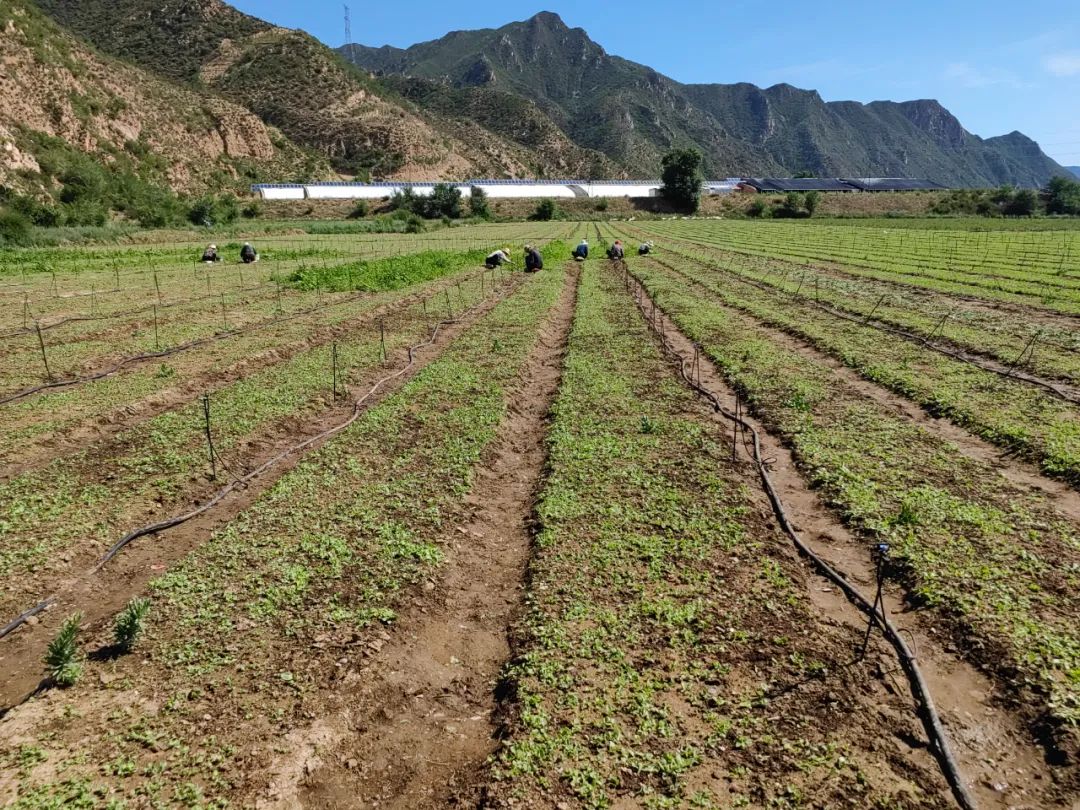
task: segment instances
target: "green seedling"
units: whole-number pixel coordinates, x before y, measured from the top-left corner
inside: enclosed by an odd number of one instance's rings
[[[114,624],[114,638],[117,647],[124,653],[130,653],[138,639],[144,631],[145,621],[150,609],[150,600],[146,598],[135,598],[127,603],[125,608],[117,617]]]
[[[57,636],[49,645],[44,659],[49,676],[56,685],[65,688],[72,686],[77,682],[83,671],[82,656],[78,646],[78,637],[83,614],[77,613],[65,620]]]

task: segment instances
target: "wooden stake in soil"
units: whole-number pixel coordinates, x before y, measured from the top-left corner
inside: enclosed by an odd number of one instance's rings
[[[159,332],[158,327],[157,306],[153,304],[153,320],[154,328],[155,350],[160,352]]]
[[[212,469],[211,478],[216,480],[216,455],[212,440],[211,423],[210,401],[208,393],[203,395],[204,424],[205,435],[208,445],[209,457]]]
[[[118,291],[120,290],[119,274],[118,267],[114,266],[114,274],[115,290]]]
[[[48,364],[43,337],[39,321],[35,321],[35,325],[42,359],[46,374],[47,379],[51,382],[53,378]]]
[[[156,269],[153,269],[153,279],[158,301],[160,305],[162,302],[162,296],[159,284],[159,281]]]
[[[337,343],[333,341],[331,349],[332,369],[332,381],[333,399],[336,403],[338,396],[338,388],[337,384],[338,372],[338,352]]]
[[[453,318],[452,308],[450,296],[449,289],[444,290],[447,308],[448,320],[452,320]]]
[[[733,422],[732,456],[732,461],[734,464],[737,460],[737,446],[738,434],[740,425],[739,420],[741,413],[741,399],[736,392],[736,404],[735,412],[736,418]]]
[[[28,293],[24,291],[23,325],[23,329],[28,329],[29,311],[29,306]]]
[[[387,362],[387,353],[385,337],[385,330],[384,321],[381,317],[378,322],[380,335],[381,357],[383,363]]]

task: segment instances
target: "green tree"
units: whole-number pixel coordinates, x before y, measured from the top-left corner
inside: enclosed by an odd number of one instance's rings
[[[488,197],[487,193],[481,188],[474,186],[470,189],[469,208],[472,216],[486,220],[491,218],[491,214]]]
[[[454,185],[447,183],[437,183],[429,197],[423,198],[423,211],[417,211],[420,215],[430,219],[445,217],[452,219],[460,218],[462,213],[461,203],[462,195],[460,190]]]
[[[808,216],[812,217],[817,210],[820,200],[820,193],[817,191],[811,190],[804,195],[804,205]]]
[[[662,158],[662,185],[660,191],[661,196],[679,210],[693,212],[698,209],[703,179],[701,171],[702,155],[697,149],[673,149]]]
[[[1030,189],[1019,189],[1014,192],[1010,198],[1002,206],[1002,213],[1007,216],[1031,216],[1035,214],[1038,204],[1038,198],[1035,192]]]
[[[1080,215],[1080,181],[1072,180],[1059,176],[1051,179],[1042,194],[1047,214],[1068,215]]]

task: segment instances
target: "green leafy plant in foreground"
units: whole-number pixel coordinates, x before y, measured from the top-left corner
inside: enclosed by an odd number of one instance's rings
[[[125,653],[131,652],[136,642],[144,631],[145,621],[150,609],[150,600],[146,598],[135,598],[127,603],[125,608],[117,617],[114,624],[114,637],[117,647]]]
[[[49,645],[44,659],[50,677],[55,684],[62,687],[70,687],[77,682],[83,671],[82,656],[78,647],[78,636],[82,619],[82,613],[76,613],[65,620],[57,636]]]

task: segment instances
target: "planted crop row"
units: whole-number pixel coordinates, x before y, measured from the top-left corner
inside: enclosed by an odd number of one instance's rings
[[[891,731],[912,729],[905,720],[885,719],[875,708],[882,699],[865,664],[844,670],[859,640],[849,628],[821,621],[810,601],[806,575],[770,519],[749,471],[732,465],[725,428],[712,420],[664,362],[620,280],[587,262],[550,440],[549,473],[539,504],[540,529],[529,577],[528,611],[519,630],[521,649],[512,670],[516,698],[507,741],[494,766],[498,806],[795,807],[806,803],[835,807],[944,807],[932,761],[897,763],[875,742]]]
[[[353,274],[353,285],[377,291],[370,294],[329,295],[320,307],[318,294],[307,294],[312,312],[281,321],[277,315],[266,326],[228,335],[226,340],[213,340],[162,360],[129,366],[119,374],[77,386],[47,392],[4,406],[4,458],[14,458],[24,441],[38,441],[126,406],[132,406],[152,396],[181,389],[179,395],[186,401],[195,395],[192,384],[203,390],[215,387],[214,379],[233,379],[252,366],[277,362],[314,342],[325,343],[332,330],[415,291],[410,288],[426,279],[451,278],[477,266],[478,254],[426,253],[404,259],[391,259],[372,262]],[[142,330],[138,336],[141,341],[153,341],[153,334]],[[388,274],[384,265],[392,266],[393,272]]]
[[[1049,267],[1038,270],[1023,269],[1002,277],[981,269],[981,258],[972,255],[963,271],[939,254],[919,252],[909,258],[890,250],[887,244],[866,243],[867,229],[843,230],[841,226],[791,225],[730,222],[722,228],[707,228],[704,224],[644,225],[643,230],[656,240],[671,235],[749,255],[776,257],[800,262],[815,261],[835,263],[846,273],[990,300],[1010,301],[1072,314],[1080,313],[1080,281],[1073,276],[1059,275]],[[1061,269],[1062,274],[1075,272],[1076,268],[1070,265]],[[1049,262],[1064,255],[1047,253]],[[1041,277],[1043,273],[1057,286],[1050,286]],[[1080,257],[1079,248],[1073,261]]]
[[[377,641],[380,625],[394,621],[396,607],[420,580],[433,575],[477,468],[513,398],[515,381],[566,278],[553,261],[551,270],[528,278],[518,292],[469,329],[413,380],[277,482],[256,503],[152,587],[153,609],[144,656],[101,666],[109,685],[103,687],[93,671],[61,698],[26,708],[42,717],[0,743],[0,761],[21,775],[12,798],[29,806],[90,795],[98,805],[117,800],[135,804],[185,802],[217,807],[244,791],[243,778],[257,780],[291,730],[302,727],[327,693],[356,682],[362,643]],[[68,700],[88,708],[80,718],[62,711]],[[21,753],[32,747],[38,754],[19,771]]]
[[[58,458],[48,465],[0,483],[0,512],[9,516],[0,529],[0,616],[12,615],[44,594],[40,582],[55,580],[58,575],[90,566],[119,536],[144,521],[183,511],[187,505],[204,500],[233,474],[242,475],[255,466],[262,448],[284,440],[294,442],[313,429],[304,426],[335,406],[334,386],[343,393],[345,384],[369,384],[383,372],[384,361],[421,340],[439,318],[449,316],[442,295],[392,311],[388,317],[341,336],[333,345],[319,345],[279,364],[216,390],[210,402],[213,445],[219,457],[215,481],[206,438],[203,401],[199,399],[140,423],[80,453]],[[494,281],[473,276],[447,292],[451,311],[461,311],[495,292]]]
[[[1080,544],[1077,527],[1049,506],[1041,496],[1010,484],[987,465],[964,457],[952,446],[846,385],[824,364],[782,347],[752,318],[647,261],[633,268],[655,298],[689,336],[701,344],[734,386],[740,389],[770,429],[787,440],[810,480],[867,540],[888,542],[912,599],[933,608],[935,616],[965,638],[970,655],[1023,697],[1027,710],[1056,722],[1067,737],[1080,721]]]
[[[1070,320],[1052,317],[1026,318],[1010,312],[903,284],[889,283],[781,260],[745,255],[680,240],[666,240],[664,248],[676,255],[709,263],[714,269],[795,295],[799,294],[854,316],[897,327],[928,339],[991,358],[1008,367],[1021,361],[1022,367],[1042,376],[1074,382],[1080,381],[1080,332]]]
[[[776,291],[764,291],[728,274],[685,260],[675,269],[653,262],[656,271],[684,278],[728,305],[745,312],[764,323],[801,338],[853,368],[864,377],[914,401],[935,415],[942,416],[1011,452],[1017,452],[1037,463],[1043,472],[1080,486],[1080,408],[1022,382],[1011,380],[878,331],[871,326],[835,317],[804,300]]]

